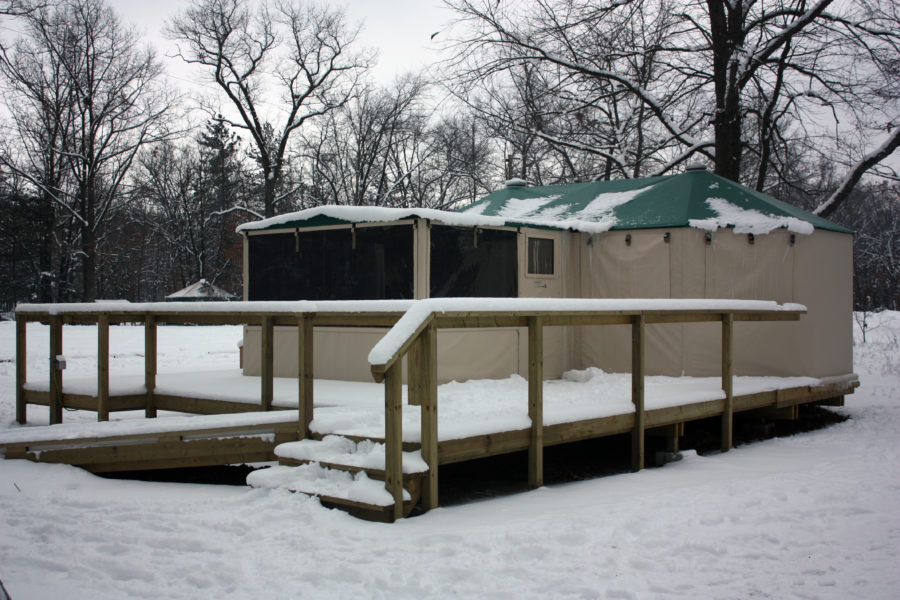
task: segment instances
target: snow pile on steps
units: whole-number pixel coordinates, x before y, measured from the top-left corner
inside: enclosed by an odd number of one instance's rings
[[[271,489],[284,489],[313,496],[334,498],[381,507],[394,505],[393,498],[385,488],[383,481],[370,479],[366,471],[385,471],[385,444],[367,440],[357,442],[340,436],[330,435],[320,441],[308,439],[281,444],[275,448],[276,456],[296,461],[309,461],[309,463],[296,466],[280,465],[250,473],[246,481],[251,487]],[[428,468],[419,451],[403,452],[403,473],[408,474],[424,473]],[[412,500],[409,492],[404,489],[404,501]],[[350,471],[360,469],[356,474]]]
[[[312,461],[340,465],[360,469],[384,471],[385,467],[385,444],[369,440],[355,441],[339,435],[327,435],[321,440],[308,439],[280,444],[275,449],[276,457],[299,461]],[[428,468],[419,451],[403,452],[403,472],[407,474],[425,473]]]
[[[390,506],[394,504],[393,497],[386,489],[383,481],[370,479],[363,470],[355,474],[348,471],[326,468],[314,463],[294,467],[281,465],[259,470],[248,475],[247,482],[252,488],[285,489],[295,492],[299,492],[312,496],[334,498],[380,507]],[[404,489],[404,500],[410,500],[412,496]]]

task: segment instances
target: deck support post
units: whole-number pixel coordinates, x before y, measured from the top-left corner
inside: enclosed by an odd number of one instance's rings
[[[307,439],[311,436],[310,425],[314,417],[314,332],[312,315],[304,314],[297,317],[298,332],[298,406],[299,414],[298,433],[300,439]]]
[[[392,519],[403,518],[403,481],[402,428],[402,361],[398,360],[385,371],[384,387],[385,399],[385,468],[386,480],[385,487],[394,499]]]
[[[151,314],[147,314],[145,318],[144,329],[145,355],[145,383],[146,395],[145,418],[155,418],[157,414],[154,397],[156,384],[157,368],[157,324],[155,316]]]
[[[108,421],[110,409],[109,380],[109,315],[104,313],[100,313],[97,319],[98,343],[97,402],[97,417],[98,421]]]
[[[27,420],[27,405],[24,386],[27,380],[27,323],[23,315],[16,314],[16,421],[20,424],[25,424]]]
[[[734,317],[733,313],[722,314],[722,347],[721,354],[722,364],[721,368],[722,386],[725,395],[721,427],[721,448],[724,453],[733,447],[733,415],[734,409],[733,386],[733,333]]]
[[[271,410],[273,397],[274,359],[273,341],[274,333],[273,320],[271,316],[264,316],[261,320],[261,407],[263,411],[267,411]]]
[[[62,423],[63,397],[63,373],[56,357],[62,356],[63,338],[63,323],[61,317],[55,316],[50,319],[50,339],[49,350],[50,372],[49,378],[50,400],[49,406],[50,410],[49,419],[50,425]]]
[[[543,386],[543,326],[541,317],[528,317],[528,354],[529,360],[528,381],[529,417],[531,421],[531,428],[529,450],[529,462],[528,469],[529,487],[536,488],[543,486],[543,400],[542,396]]]
[[[422,389],[421,402],[421,451],[423,459],[429,467],[422,489],[422,506],[426,511],[438,507],[438,472],[439,468],[438,437],[437,366],[437,330],[433,321],[424,329],[419,338],[419,352],[421,359],[422,371],[420,379],[420,384]]]
[[[645,418],[644,395],[645,357],[644,343],[645,335],[645,318],[640,315],[632,318],[632,401],[634,405],[634,425],[632,433],[632,471],[638,471],[644,468],[645,460]]]

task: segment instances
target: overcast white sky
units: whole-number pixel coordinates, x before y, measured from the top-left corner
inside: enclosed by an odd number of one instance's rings
[[[415,70],[434,61],[438,44],[431,40],[431,35],[441,29],[449,20],[451,15],[440,0],[350,0],[346,2],[332,2],[328,4],[344,7],[350,23],[363,22],[363,28],[359,41],[364,46],[376,49],[379,54],[378,64],[372,72],[375,81],[385,84],[404,72]],[[108,0],[124,20],[137,27],[157,49],[170,75],[180,79],[197,79],[197,71],[189,68],[176,58],[166,58],[165,54],[172,54],[172,45],[160,33],[168,19],[191,4],[191,0]]]

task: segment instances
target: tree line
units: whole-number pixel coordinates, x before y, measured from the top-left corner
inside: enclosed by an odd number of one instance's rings
[[[444,60],[431,70],[405,74],[386,86],[373,83],[368,73],[376,57],[358,43],[359,29],[338,9],[292,1],[202,0],[169,17],[165,32],[208,93],[187,100],[163,71],[156,54],[103,0],[4,0],[0,10],[21,34],[0,46],[0,74],[6,106],[0,154],[0,303],[7,308],[22,301],[156,300],[201,278],[239,295],[241,286],[241,239],[233,232],[238,223],[323,204],[418,206],[451,209],[478,199],[514,175],[538,185],[675,173],[698,161],[720,174],[856,229],[856,303],[898,308],[897,208],[900,197],[895,153],[900,141],[900,8],[889,0],[766,0],[533,0],[529,2],[447,0],[451,24],[439,32],[421,32],[443,44]]]

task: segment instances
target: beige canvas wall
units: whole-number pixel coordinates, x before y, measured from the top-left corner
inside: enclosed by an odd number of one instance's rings
[[[793,235],[784,229],[755,237],[752,244],[746,235],[727,230],[716,230],[707,244],[705,231],[690,229],[673,229],[667,244],[662,230],[614,232],[595,237],[586,250],[587,260],[594,267],[584,275],[590,279],[589,297],[709,298],[754,299],[804,303],[810,310],[799,322],[739,323],[735,325],[735,373],[747,375],[805,375],[819,377],[852,373],[851,307],[852,303],[852,236],[818,230],[813,235]],[[714,324],[648,326],[647,368],[652,374],[712,376],[720,373],[720,325]],[[584,328],[582,366],[594,365],[609,371],[630,371],[630,344],[628,327]],[[629,232],[632,236],[630,246],[624,241]]]
[[[610,232],[589,237],[590,245],[586,240],[583,249],[585,256],[582,260],[582,279],[585,284],[584,297],[595,298],[671,298],[673,282],[679,282],[681,278],[673,277],[672,263],[679,267],[682,241],[674,231],[666,242],[665,231],[653,229],[624,232]],[[582,327],[582,356],[581,367],[597,366],[607,371],[620,372],[631,371],[630,328],[625,326]],[[672,375],[681,373],[681,325],[655,325],[647,328],[646,365],[658,372]]]
[[[438,336],[438,349],[439,363],[438,378],[440,383],[457,380],[506,377],[514,373],[527,372],[527,337],[520,340],[521,331],[516,327],[487,330],[441,330]],[[383,336],[387,330],[378,328],[345,328],[321,327],[314,330],[314,377],[322,379],[334,379],[350,381],[373,381],[367,358],[372,348]],[[275,377],[296,377],[298,372],[296,328],[276,327],[274,337]],[[260,327],[246,327],[244,337],[244,374],[255,376],[260,375]]]

